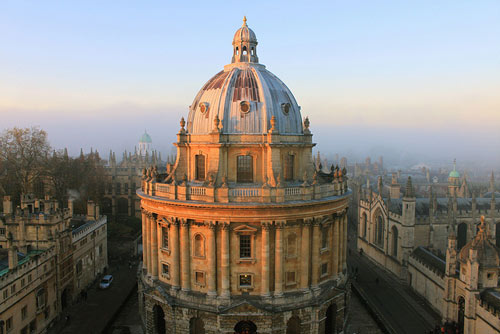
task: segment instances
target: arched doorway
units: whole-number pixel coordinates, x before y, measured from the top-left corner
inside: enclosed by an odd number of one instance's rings
[[[499,247],[500,247],[500,223],[496,223],[495,226],[495,230],[496,246]]]
[[[458,231],[457,246],[459,250],[466,244],[467,240],[467,225],[466,223],[462,223],[458,225]]]
[[[257,326],[251,321],[241,321],[237,323],[234,328],[235,334],[257,334]]]
[[[205,331],[203,319],[195,317],[197,318],[191,318],[190,321],[190,334],[205,334]]]
[[[332,334],[336,333],[336,318],[337,308],[336,304],[331,304],[328,308],[326,312],[325,326],[325,330],[324,334]]]
[[[165,316],[164,312],[161,306],[157,305],[156,304],[153,308],[154,326],[155,327],[153,332],[157,334],[166,334]]]
[[[286,334],[301,334],[300,326],[301,324],[300,320],[298,316],[293,316],[288,320],[287,325]]]
[[[397,257],[398,249],[398,230],[396,226],[393,226],[391,230],[392,232],[392,256]]]
[[[459,333],[463,333],[464,331],[464,327],[465,307],[465,300],[463,297],[459,297],[458,302],[458,311],[457,322]]]

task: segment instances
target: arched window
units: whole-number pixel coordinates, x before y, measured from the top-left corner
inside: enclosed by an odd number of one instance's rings
[[[292,181],[294,178],[294,155],[288,154],[286,154],[284,160],[284,180],[287,181]]]
[[[191,318],[190,321],[190,334],[205,334],[204,322],[203,321],[201,318],[195,317],[197,318]]]
[[[457,246],[459,250],[467,243],[467,224],[465,223],[461,223],[458,225],[458,229]]]
[[[244,55],[248,54],[247,53],[247,47],[245,46],[243,46],[242,53]]]
[[[286,334],[301,334],[300,325],[301,325],[300,318],[297,316],[293,316],[288,320],[287,325]]]
[[[196,164],[195,173],[195,179],[200,181],[204,181],[205,179],[205,156],[200,154],[195,156],[195,166]]]
[[[365,213],[363,213],[361,221],[362,226],[361,227],[361,231],[362,235],[360,235],[364,238],[366,238],[367,230],[367,214]]]
[[[290,257],[295,257],[296,255],[297,247],[296,242],[297,244],[297,238],[295,233],[290,233],[287,238],[287,256]]]
[[[240,183],[252,183],[253,181],[253,160],[252,156],[248,155],[241,155],[237,157],[237,182]]]
[[[253,56],[255,54],[255,50],[253,46],[251,49],[251,55]]]
[[[398,230],[395,225],[392,228],[392,256],[397,257],[398,249]]]
[[[381,215],[380,214],[377,218],[376,223],[376,241],[377,245],[382,246],[383,246],[384,236],[384,224],[383,219]]]
[[[236,50],[236,55],[239,55],[239,49],[237,46],[235,50]]]
[[[202,235],[198,233],[198,234],[195,235],[194,240],[194,255],[197,257],[204,257],[205,255],[204,239]]]

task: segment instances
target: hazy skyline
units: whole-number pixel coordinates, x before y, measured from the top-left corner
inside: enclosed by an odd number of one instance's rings
[[[0,57],[0,111],[2,118],[0,129],[37,125],[46,130],[53,147],[69,147],[72,155],[83,149],[97,148],[105,156],[109,150],[132,149],[145,128],[151,134],[155,147],[165,154],[170,151],[181,116],[187,117],[188,107],[203,84],[229,62],[232,54],[231,40],[244,14],[259,40],[259,61],[286,83],[302,108],[302,115],[310,117],[312,130],[320,151],[363,157],[367,154],[420,159],[449,160],[455,157],[464,161],[482,160],[489,164],[499,164],[500,157],[500,1],[341,2],[309,3],[276,2],[228,5],[222,2],[190,2],[186,4],[157,2],[54,2],[8,1],[0,4],[0,30],[3,36]]]

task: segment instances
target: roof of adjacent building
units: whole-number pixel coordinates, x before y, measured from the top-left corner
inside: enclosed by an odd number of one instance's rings
[[[445,259],[441,257],[427,249],[422,246],[419,246],[413,250],[411,256],[417,259],[436,271],[441,275],[445,275],[446,263]]]
[[[8,253],[8,249],[6,249],[0,248],[0,276],[1,276],[9,272]],[[44,252],[44,250],[31,250],[28,254],[20,253],[22,252],[17,252],[18,260],[18,265],[20,265],[26,262],[32,257]]]
[[[416,216],[429,216],[429,208],[430,198],[415,198],[415,208]],[[472,210],[472,198],[456,198],[457,204],[457,210],[468,211]],[[489,210],[491,207],[491,198],[476,198],[476,210]],[[389,211],[401,215],[402,213],[402,199],[391,199],[389,205]],[[437,206],[436,211],[447,211],[449,200],[449,198],[445,197],[441,197],[436,199]],[[500,198],[495,198],[497,208],[500,204]],[[387,204],[387,199],[385,199],[385,200]]]
[[[500,310],[500,293],[497,288],[490,288],[483,290],[480,294],[480,299],[488,304],[492,306],[497,310]]]

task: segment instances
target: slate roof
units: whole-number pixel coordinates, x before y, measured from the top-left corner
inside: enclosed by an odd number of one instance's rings
[[[422,246],[418,246],[412,253],[411,256],[417,259],[432,269],[437,272],[442,276],[445,274],[446,262],[444,258],[438,256]]]
[[[429,198],[416,198],[416,216],[429,216]],[[464,211],[472,211],[472,198],[457,198],[457,209]],[[476,198],[476,208],[481,211],[485,210],[489,210],[491,206],[491,198]],[[402,214],[402,199],[391,199],[389,209],[390,212],[396,213],[400,215]],[[437,198],[437,212],[447,212],[449,199],[446,197],[442,198]],[[495,198],[497,208],[500,208],[500,198]]]

